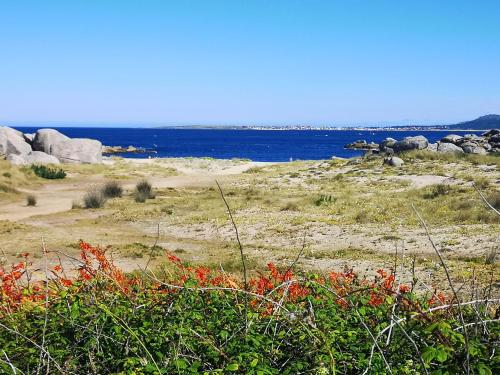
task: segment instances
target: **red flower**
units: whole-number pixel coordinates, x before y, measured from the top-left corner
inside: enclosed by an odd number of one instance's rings
[[[69,287],[73,285],[73,282],[71,280],[63,278],[60,279],[61,284],[67,287]]]
[[[387,272],[385,270],[381,269],[380,269],[376,271],[382,278],[386,278],[387,276]]]
[[[168,254],[168,258],[171,262],[175,263],[179,263],[181,262],[180,258],[177,257],[177,256],[170,254]]]
[[[406,285],[402,284],[399,289],[401,293],[406,293],[410,291],[410,287]]]

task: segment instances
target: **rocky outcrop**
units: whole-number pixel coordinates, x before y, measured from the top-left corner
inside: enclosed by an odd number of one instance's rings
[[[462,149],[465,153],[470,154],[478,154],[483,155],[487,154],[487,153],[486,149],[479,144],[475,142],[469,142],[471,141],[461,144]]]
[[[52,146],[58,143],[69,140],[71,139],[54,129],[39,129],[35,134],[33,142],[33,150],[37,151],[41,151],[51,155],[51,150]]]
[[[371,142],[372,143],[367,143],[366,140],[358,140],[354,142],[346,145],[345,148],[349,149],[368,150],[375,150],[379,148],[379,145],[375,143]]]
[[[460,147],[459,147],[452,143],[446,142],[439,142],[437,146],[437,152],[446,153],[464,153],[463,149]]]
[[[102,145],[100,141],[89,139],[72,139],[53,129],[40,129],[34,134],[24,134],[14,129],[6,127],[0,127],[0,154],[14,164],[20,165],[33,164],[83,163],[102,163]]]
[[[50,154],[58,158],[63,163],[88,163],[93,164],[102,162],[102,145],[100,141],[89,139],[81,139],[75,138],[62,141],[51,145],[50,148]]]
[[[389,149],[391,149],[393,152],[393,148],[394,144],[398,141],[396,139],[388,137],[381,142],[379,148],[381,152],[383,152]]]
[[[403,151],[420,150],[427,148],[428,144],[428,139],[423,136],[413,136],[411,137],[406,137],[402,140],[395,143],[392,148],[396,153],[403,152]]]
[[[12,164],[17,165],[25,165],[38,164],[36,165],[45,164],[60,164],[59,160],[55,156],[49,155],[43,152],[37,151],[33,151],[27,154],[18,155],[14,154],[7,156],[7,160],[11,162]]]
[[[424,150],[429,152],[452,153],[460,153],[484,155],[490,153],[500,153],[500,129],[492,129],[479,136],[475,134],[466,134],[462,136],[451,134],[444,137],[439,141],[435,143],[429,143],[427,139],[423,136],[418,136],[406,137],[399,141],[392,138],[387,138],[380,143],[378,149],[368,146],[376,143],[368,143],[364,140],[355,142],[346,146],[346,148],[353,148],[365,150],[369,150],[373,153],[380,153],[386,155],[391,155],[407,151],[418,150]]]
[[[27,143],[25,141],[22,133],[10,128],[6,127],[0,127],[0,153],[6,156],[13,154],[17,155],[21,154],[25,154],[31,151],[31,146]]]
[[[442,138],[440,142],[443,143],[450,143],[455,144],[461,141],[463,137],[454,134],[450,134]]]
[[[394,157],[389,157],[384,159],[384,164],[387,165],[397,167],[403,166],[404,162],[401,158],[393,156]]]
[[[429,143],[426,149],[428,151],[433,152],[437,152],[438,150],[438,148],[439,144],[437,143]]]

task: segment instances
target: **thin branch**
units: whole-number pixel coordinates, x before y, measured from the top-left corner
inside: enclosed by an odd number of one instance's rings
[[[214,180],[219,190],[222,199],[226,207],[228,214],[233,226],[235,233],[236,238],[239,248],[242,265],[243,271],[244,287],[245,291],[248,291],[247,271],[243,247],[241,243],[237,226],[233,217],[232,212],[221,187],[217,180]],[[246,330],[248,327],[248,297],[245,293],[245,324]]]
[[[44,352],[47,356],[54,364],[56,367],[60,372],[60,373],[65,374],[69,372],[64,370],[63,370],[56,360],[52,357],[48,351],[39,345],[34,341],[28,337],[17,331],[5,325],[0,322],[0,327],[30,342],[36,347]]]
[[[482,193],[478,188],[474,182],[472,185],[479,195],[486,205],[495,213],[499,216],[500,216],[500,211],[499,211],[489,203],[485,197]]]
[[[153,255],[153,253],[157,245],[160,235],[160,222],[158,222],[157,225],[157,235],[154,243],[149,254],[147,263],[146,264],[144,270],[146,271],[149,265]]]
[[[306,241],[306,231],[304,231],[303,240],[302,246],[301,249],[297,255],[297,256],[295,259],[288,268],[285,273],[285,275],[288,274],[289,270],[290,272],[299,260],[301,256],[305,249]]]
[[[412,203],[412,207],[414,211],[426,232],[428,239],[439,258],[444,270],[449,284],[455,299],[458,303],[458,309],[460,321],[464,329],[465,352],[466,356],[466,371],[467,375],[471,374],[470,373],[470,364],[469,345],[468,336],[462,310],[461,303],[454,286],[447,266],[440,252],[434,242],[431,236],[427,225],[413,204]]]

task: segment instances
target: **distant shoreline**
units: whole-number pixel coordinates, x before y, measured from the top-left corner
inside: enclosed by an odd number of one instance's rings
[[[368,127],[360,128],[355,127],[355,128],[350,127],[338,128],[296,127],[247,127],[215,126],[211,127],[201,126],[170,126],[166,127],[147,128],[150,129],[162,129],[185,130],[237,130],[246,131],[250,130],[257,131],[399,131],[404,132],[413,131],[432,132],[439,131],[462,132],[481,132],[490,130],[490,128],[486,129],[459,129],[437,128],[420,128],[416,127],[394,128],[372,128]]]

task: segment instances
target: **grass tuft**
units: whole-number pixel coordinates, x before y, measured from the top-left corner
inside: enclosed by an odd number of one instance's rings
[[[37,202],[37,200],[35,196],[31,194],[29,195],[27,195],[26,200],[27,206],[36,206]]]
[[[107,198],[118,198],[122,196],[123,192],[123,187],[116,181],[108,181],[102,188],[102,194]]]
[[[151,183],[145,180],[141,180],[143,181],[138,182],[136,186],[135,193],[135,201],[138,202],[143,203],[148,199],[154,199],[155,197]]]
[[[97,189],[94,187],[89,190],[88,190],[83,199],[84,205],[85,208],[90,209],[102,208],[105,204],[106,200],[106,198],[102,191]]]

